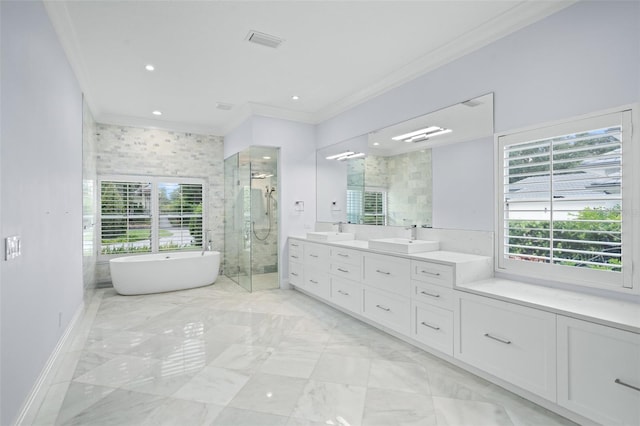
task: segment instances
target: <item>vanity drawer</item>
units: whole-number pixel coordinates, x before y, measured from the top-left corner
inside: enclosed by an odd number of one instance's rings
[[[413,329],[413,333],[412,337],[418,341],[428,346],[438,350],[448,355],[453,356],[453,312],[449,310],[444,309],[414,301],[412,304],[412,311],[414,315],[412,323]]]
[[[330,281],[327,272],[310,266],[304,266],[304,282],[302,287],[306,290],[324,299],[330,299]]]
[[[296,286],[300,286],[303,285],[303,264],[299,263],[289,261],[289,283]]]
[[[293,262],[302,262],[303,260],[303,243],[298,241],[289,241],[289,260]]]
[[[417,280],[433,284],[449,287],[453,287],[454,281],[454,267],[450,265],[445,265],[436,263],[412,260],[411,263],[411,278]]]
[[[446,309],[453,310],[455,302],[454,301],[454,293],[453,289],[447,288],[441,286],[418,281],[412,280],[412,286],[413,290],[412,295],[412,299],[427,303],[439,307]]]
[[[358,314],[362,313],[362,285],[358,283],[335,277],[330,277],[331,285],[331,301],[337,305],[351,312],[358,313]]]
[[[409,299],[373,289],[365,288],[363,292],[364,301],[363,306],[365,316],[378,323],[389,328],[407,335],[410,333],[410,319],[411,315]]]
[[[558,317],[558,404],[604,425],[640,425],[640,334],[634,333],[559,315]]]
[[[362,275],[361,266],[359,265],[340,263],[332,261],[330,267],[330,271],[333,275],[348,279],[355,281],[359,281],[362,279]]]
[[[551,313],[484,297],[458,292],[459,296],[459,335],[456,339],[456,357],[465,362],[547,399],[552,401],[556,400],[556,316]]]
[[[353,265],[361,267],[362,263],[363,256],[362,252],[354,250],[335,247],[331,247],[330,252],[331,262],[336,261],[342,263]]]
[[[410,260],[398,257],[372,254],[366,254],[364,258],[364,284],[404,296],[409,297],[411,292],[409,276],[410,274]]]
[[[329,265],[329,246],[319,244],[309,243],[305,243],[304,248],[304,261],[306,265],[322,268],[328,271]]]

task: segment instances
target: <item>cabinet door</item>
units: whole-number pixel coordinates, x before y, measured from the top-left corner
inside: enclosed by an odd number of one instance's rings
[[[335,261],[340,263],[349,264],[361,267],[363,255],[362,252],[356,250],[334,247],[332,247],[330,251],[330,256],[332,261]]]
[[[412,284],[413,292],[411,296],[413,300],[417,300],[445,309],[453,310],[454,306],[454,291],[449,288],[445,288],[441,286],[430,284],[418,281],[412,280]]]
[[[453,313],[452,311],[414,301],[412,303],[412,311],[413,317],[412,326],[413,338],[418,341],[451,356],[453,355]]]
[[[301,263],[294,262],[290,261],[289,264],[289,283],[296,286],[303,286],[303,267]]]
[[[364,315],[369,318],[382,325],[406,335],[410,335],[410,318],[411,314],[410,307],[410,299],[402,297],[386,292],[365,288],[363,293],[364,295]]]
[[[456,347],[455,356],[461,360],[533,393],[555,402],[556,398],[556,315],[547,312],[484,297],[476,296],[458,291],[459,302],[458,308],[459,334],[455,340]]]
[[[330,277],[331,285],[331,301],[337,305],[351,312],[358,314],[362,314],[362,285],[358,283],[340,278],[336,277]]]
[[[329,266],[329,246],[307,242],[304,245],[304,264],[317,268],[328,270]]]
[[[600,423],[608,425],[640,425],[640,335],[633,333],[562,316],[558,316],[558,404]]]
[[[407,297],[409,297],[411,291],[409,279],[410,271],[410,260],[398,257],[373,254],[367,253],[364,259],[364,279],[363,281],[366,286],[370,286]]]
[[[330,297],[330,285],[328,273],[325,270],[306,265],[304,266],[304,279],[303,288],[321,298],[328,300]]]
[[[454,267],[449,265],[444,265],[431,262],[412,260],[411,263],[411,278],[417,280],[432,284],[448,287],[453,287],[454,283]]]

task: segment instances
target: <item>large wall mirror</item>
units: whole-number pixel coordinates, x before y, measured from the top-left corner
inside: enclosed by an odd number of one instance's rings
[[[341,222],[359,224],[401,226],[415,225],[432,226],[432,176],[431,149],[440,145],[471,141],[493,135],[493,94],[490,93],[446,108],[319,149],[317,153],[317,222]]]

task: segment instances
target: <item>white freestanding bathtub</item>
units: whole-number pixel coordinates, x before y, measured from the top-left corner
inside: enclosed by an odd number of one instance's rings
[[[162,253],[114,258],[110,260],[110,270],[113,286],[120,295],[135,295],[165,292],[199,287],[213,284],[218,277],[220,261],[220,252],[214,251],[190,252]]]

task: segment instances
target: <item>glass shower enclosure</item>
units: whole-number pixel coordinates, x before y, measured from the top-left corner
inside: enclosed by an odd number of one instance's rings
[[[224,274],[249,292],[268,289],[279,288],[278,259],[279,235],[278,216],[278,162],[279,148],[252,146],[224,160],[224,185],[225,189],[224,224],[225,247],[224,252]]]

